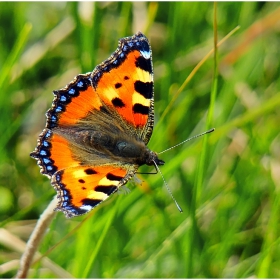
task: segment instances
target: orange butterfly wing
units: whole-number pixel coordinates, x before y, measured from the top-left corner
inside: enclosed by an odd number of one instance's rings
[[[43,174],[51,178],[51,182],[58,194],[59,202],[56,210],[62,211],[68,217],[84,214],[106,199],[129,180],[135,173],[138,167],[133,161],[129,162],[127,158],[115,155],[116,151],[112,151],[107,148],[115,146],[109,142],[114,140],[114,134],[133,142],[142,141],[143,145],[147,144],[151,136],[154,122],[153,97],[153,75],[151,49],[147,38],[140,32],[133,36],[121,39],[118,47],[111,57],[96,67],[94,72],[76,76],[74,81],[62,89],[54,92],[55,96],[52,107],[47,113],[47,120],[46,127],[39,137],[37,147],[31,156],[35,158]]]
[[[52,178],[52,183],[56,188],[60,202],[55,210],[63,211],[67,217],[77,216],[85,213],[91,210],[110,196],[110,195],[118,190],[118,186],[127,173],[127,170],[120,167],[104,166],[99,167],[85,166],[81,167],[77,166],[58,171]]]

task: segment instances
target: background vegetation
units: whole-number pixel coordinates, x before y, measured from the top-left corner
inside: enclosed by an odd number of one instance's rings
[[[218,49],[218,86],[211,125],[217,130],[207,137],[192,141],[160,156],[167,163],[161,169],[174,195],[184,211],[181,215],[165,189],[160,175],[141,175],[142,184],[128,183],[131,192],[127,195],[116,194],[88,215],[68,220],[61,213],[57,213],[38,250],[46,257],[33,264],[29,276],[34,278],[65,277],[129,278],[238,277],[280,277],[280,225],[279,221],[280,205],[280,137],[279,132],[280,106],[280,4],[271,2],[224,2],[217,5],[218,41],[239,24],[241,28]],[[89,72],[115,50],[119,38],[132,35],[139,30],[145,33],[150,40],[153,52],[155,87],[155,107],[156,125],[149,147],[153,150],[160,151],[206,129],[206,121],[213,84],[214,63],[213,56],[202,66],[172,104],[171,100],[195,66],[213,47],[213,3],[85,2],[74,3],[58,2],[40,3],[6,2],[0,4],[0,184],[0,272],[2,277],[11,277],[15,275],[24,246],[39,216],[48,205],[55,193],[48,179],[39,173],[39,168],[29,154],[35,148],[38,135],[45,126],[45,114],[53,99],[52,90],[62,88],[78,74]]]

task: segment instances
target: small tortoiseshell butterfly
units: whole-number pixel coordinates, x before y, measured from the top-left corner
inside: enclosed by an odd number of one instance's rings
[[[118,48],[109,58],[95,68],[93,72],[76,76],[72,82],[64,88],[54,92],[55,97],[51,107],[46,114],[47,118],[46,127],[40,135],[38,140],[38,144],[31,156],[37,160],[41,173],[49,177],[53,186],[58,194],[59,203],[55,210],[62,211],[68,218],[86,213],[113,194],[133,176],[141,165],[163,165],[164,161],[160,160],[155,152],[150,151],[147,146],[153,130],[154,122],[154,103],[152,53],[148,39],[139,31],[135,36],[120,39]]]

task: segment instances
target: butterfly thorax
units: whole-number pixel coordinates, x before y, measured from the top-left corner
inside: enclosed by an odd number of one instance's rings
[[[154,165],[155,163],[158,165],[163,165],[164,161],[160,160],[155,152],[154,152],[150,150],[145,146],[144,142],[140,140],[136,141],[131,140],[133,139],[126,140],[128,139],[118,139],[116,144],[115,147],[114,151],[117,156],[120,156],[126,160],[130,161],[130,163],[136,164],[140,166],[145,164],[148,165]]]

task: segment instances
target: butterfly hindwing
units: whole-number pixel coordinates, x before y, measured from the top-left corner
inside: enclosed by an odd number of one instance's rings
[[[113,166],[78,166],[59,171],[52,177],[52,184],[58,192],[59,203],[56,210],[63,211],[68,218],[74,216],[83,214],[91,210],[106,199],[113,193],[117,191],[126,175],[127,171],[125,168]]]
[[[35,151],[30,155],[37,160],[37,164],[39,165],[41,173],[51,178],[57,171],[68,167],[70,163],[74,165],[79,165],[79,163],[75,161],[69,148],[69,144],[66,139],[58,135],[54,134],[52,130],[45,128],[39,137],[38,145]]]

